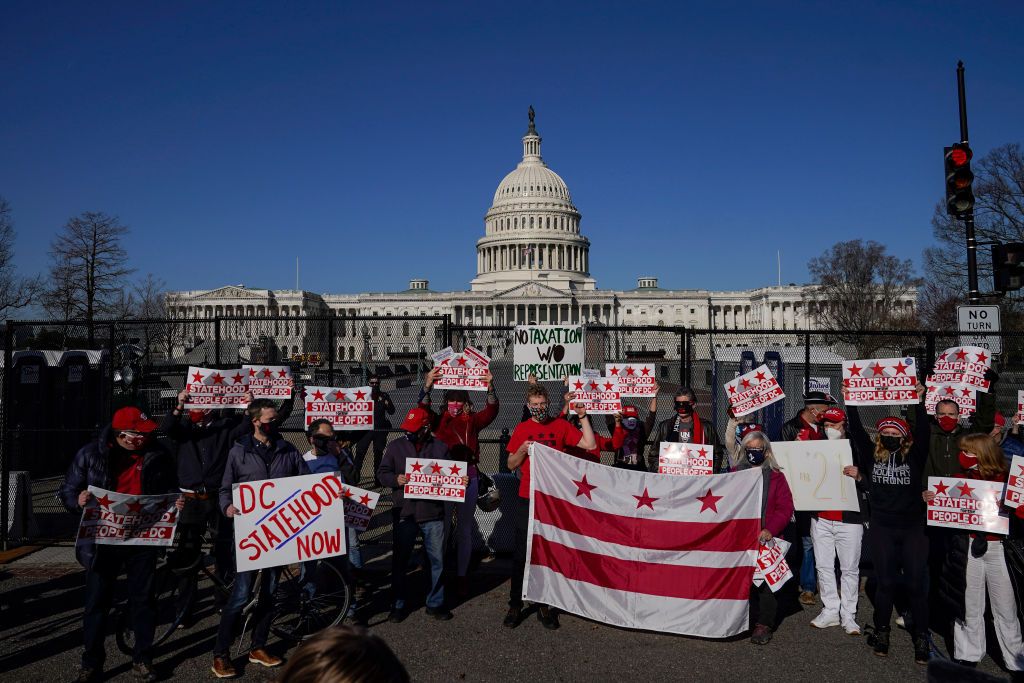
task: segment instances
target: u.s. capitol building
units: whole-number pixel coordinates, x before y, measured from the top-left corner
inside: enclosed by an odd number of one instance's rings
[[[523,138],[523,160],[500,181],[484,220],[485,235],[477,241],[477,274],[467,291],[438,292],[431,290],[427,279],[411,279],[408,289],[391,293],[320,294],[301,290],[269,290],[237,285],[208,290],[172,292],[167,297],[171,317],[198,319],[233,317],[241,321],[221,323],[221,338],[243,341],[250,335],[244,320],[262,316],[283,316],[300,319],[268,327],[276,345],[284,355],[325,350],[322,328],[300,320],[307,316],[334,316],[337,360],[359,360],[365,356],[363,321],[347,323],[344,319],[359,316],[393,317],[448,314],[454,324],[480,326],[522,324],[592,323],[606,325],[649,325],[712,328],[724,331],[750,329],[814,329],[817,310],[802,286],[775,286],[741,291],[677,290],[661,288],[655,276],[638,276],[637,288],[621,291],[599,289],[589,269],[590,240],[581,233],[581,216],[564,181],[544,161],[531,107],[529,128]],[[384,335],[373,329],[374,354],[378,357],[414,353],[419,347],[432,352],[433,339],[425,339],[421,325],[394,322]],[[665,343],[664,358],[679,357],[678,345]],[[626,351],[641,351],[627,343]]]

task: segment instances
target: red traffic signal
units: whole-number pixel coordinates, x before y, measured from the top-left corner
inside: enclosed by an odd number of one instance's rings
[[[975,201],[972,188],[974,177],[970,167],[970,162],[973,154],[969,146],[965,143],[956,143],[950,147],[945,147],[944,156],[946,180],[946,197],[947,213],[952,216],[961,217],[973,209]]]

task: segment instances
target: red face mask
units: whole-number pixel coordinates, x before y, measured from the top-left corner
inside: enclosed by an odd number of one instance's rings
[[[210,413],[210,410],[206,409],[200,410],[189,410],[189,416],[190,420],[194,423],[199,423],[203,422]]]
[[[977,456],[961,450],[958,454],[959,465],[966,471],[978,467],[978,460]]]
[[[951,432],[955,430],[958,424],[957,418],[947,415],[937,417],[936,420],[941,429],[946,432]]]

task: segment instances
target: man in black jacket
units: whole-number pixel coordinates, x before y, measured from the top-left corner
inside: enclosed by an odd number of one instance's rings
[[[135,545],[101,545],[80,542],[75,548],[79,560],[86,570],[86,600],[83,621],[84,649],[77,681],[85,683],[101,679],[105,657],[105,620],[113,599],[116,580],[123,568],[127,575],[129,603],[134,636],[133,675],[142,680],[158,680],[152,669],[151,647],[155,629],[155,606],[153,602],[153,580],[158,552],[157,548]],[[104,429],[99,438],[80,449],[74,458],[58,496],[68,511],[79,515],[92,497],[89,486],[132,495],[157,495],[176,491],[176,481],[172,458],[152,437],[158,426],[136,407],[125,407],[114,413],[111,425]],[[179,500],[179,510],[184,502]]]
[[[374,420],[373,429],[364,433],[359,440],[356,447],[355,469],[357,476],[361,476],[364,459],[371,444],[373,445],[373,468],[375,485],[382,485],[375,475],[379,469],[392,425],[388,417],[395,413],[395,407],[389,395],[380,389],[380,378],[374,374],[370,374],[367,381],[371,389],[371,397],[374,407]]]
[[[717,434],[713,421],[703,421],[696,411],[696,395],[690,387],[681,387],[677,390],[674,400],[675,415],[660,422],[657,429],[657,443],[653,444],[650,459],[652,467],[658,462],[659,443],[664,442],[702,444],[712,446],[715,455],[721,459],[716,471],[723,472],[728,470],[728,456]]]

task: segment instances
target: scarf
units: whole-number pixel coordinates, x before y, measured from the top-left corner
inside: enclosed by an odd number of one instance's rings
[[[690,443],[703,444],[704,440],[702,425],[701,421],[696,411],[691,414],[692,420],[692,427]],[[680,441],[678,435],[681,430],[681,420],[679,415],[677,414],[674,424],[673,430],[676,434],[676,442]]]

